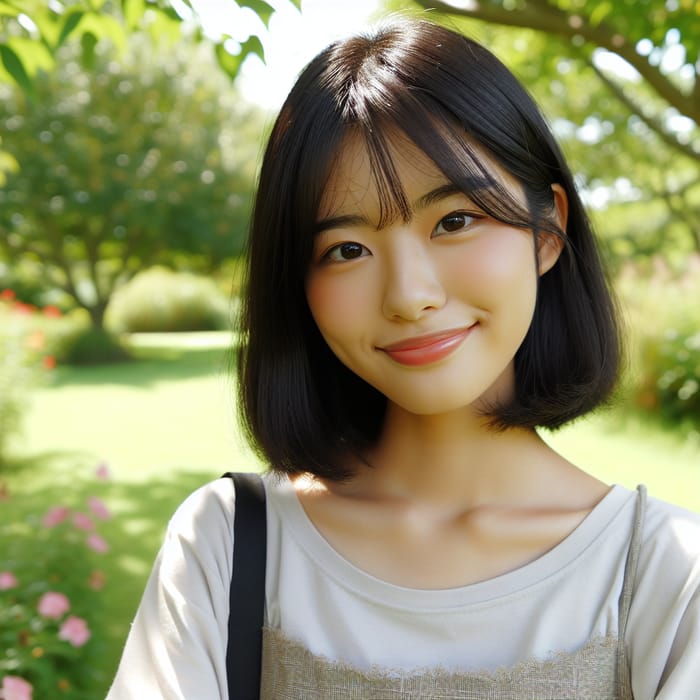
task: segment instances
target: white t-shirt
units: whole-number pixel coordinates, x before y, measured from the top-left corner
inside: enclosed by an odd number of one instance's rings
[[[617,635],[618,605],[636,506],[636,493],[615,485],[572,534],[536,561],[494,579],[454,589],[432,591],[408,589],[381,581],[350,564],[327,543],[305,514],[289,479],[266,475],[268,543],[266,582],[266,624],[303,643],[312,653],[365,669],[372,667],[412,670],[440,667],[448,670],[487,671],[533,659],[544,660],[561,651],[573,652],[593,638]],[[227,700],[226,651],[233,540],[234,493],[231,479],[220,479],[197,490],[179,508],[172,519],[132,627],[108,700],[147,699],[152,700]],[[700,516],[650,498],[626,638],[635,699],[691,700],[700,698]]]

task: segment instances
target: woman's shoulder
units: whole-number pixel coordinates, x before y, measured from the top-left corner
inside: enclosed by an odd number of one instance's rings
[[[232,526],[235,509],[235,495],[232,480],[228,478],[219,478],[208,482],[199,487],[185,498],[176,509],[169,521],[168,527],[170,531],[186,532],[194,528],[209,527],[216,525],[220,527],[228,523]]]
[[[643,527],[643,543],[640,561],[668,576],[672,576],[674,571],[683,577],[690,576],[700,585],[700,514],[661,499],[649,497]]]
[[[667,537],[673,540],[682,541],[693,549],[696,554],[700,554],[700,514],[689,509],[655,497],[651,493],[647,499],[647,510],[645,518],[645,529],[648,537]]]
[[[216,530],[232,533],[235,511],[236,497],[233,479],[224,476],[210,481],[202,485],[185,498],[177,508],[169,521],[168,530],[183,534],[199,530],[211,531]],[[269,473],[261,475],[267,493],[279,487],[278,479]]]

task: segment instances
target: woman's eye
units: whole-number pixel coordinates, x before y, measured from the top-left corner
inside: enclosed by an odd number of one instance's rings
[[[368,248],[358,243],[348,242],[334,246],[325,253],[323,257],[326,260],[334,262],[342,262],[352,260],[369,254]]]
[[[452,212],[439,221],[435,229],[435,235],[440,235],[454,233],[461,231],[470,226],[479,217],[475,215],[464,212]]]

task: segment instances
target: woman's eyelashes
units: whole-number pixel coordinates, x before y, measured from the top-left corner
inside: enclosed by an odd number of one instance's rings
[[[331,262],[344,262],[353,260],[370,254],[370,251],[362,244],[355,242],[345,242],[333,246],[326,251],[322,256],[322,261]]]
[[[459,233],[468,229],[477,221],[484,218],[484,214],[466,211],[455,211],[442,218],[438,223],[433,232],[432,237]]]
[[[485,214],[480,212],[459,210],[450,213],[440,219],[430,234],[430,238],[453,235],[467,231],[478,221],[485,218]],[[352,261],[356,259],[372,255],[371,251],[363,244],[353,241],[344,241],[327,248],[320,256],[320,262],[333,263],[342,263]]]

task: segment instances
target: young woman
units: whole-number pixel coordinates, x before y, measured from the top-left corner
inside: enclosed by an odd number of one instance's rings
[[[591,230],[568,168],[542,116],[519,82],[483,46],[424,20],[401,20],[329,46],[304,70],[276,120],[263,161],[251,235],[239,365],[240,403],[246,430],[266,462],[267,529],[263,698],[656,698],[691,699],[700,693],[700,517],[586,474],[547,446],[534,429],[557,427],[592,410],[610,395],[618,373],[618,327]],[[228,698],[226,657],[235,501],[231,480],[221,479],[192,494],[173,518],[130,634],[110,700]]]

